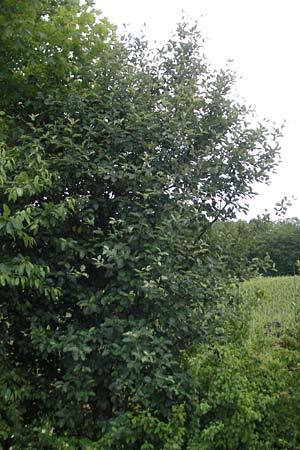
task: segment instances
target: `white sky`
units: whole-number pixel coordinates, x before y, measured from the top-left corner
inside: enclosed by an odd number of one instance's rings
[[[266,209],[271,212],[275,203],[281,200],[284,196],[297,198],[289,209],[287,216],[300,216],[300,178],[298,174],[300,167],[299,135],[300,81],[300,0],[147,0],[96,0],[96,4],[111,22],[121,27],[125,23],[131,31],[138,32],[146,22],[146,35],[150,40],[165,41],[182,15],[182,10],[193,19],[198,20],[203,36],[207,39],[204,50],[209,61],[215,66],[224,66],[227,60],[233,60],[232,67],[242,79],[238,79],[237,88],[239,96],[245,99],[247,104],[253,105],[261,118],[268,117],[281,124],[285,119],[287,123],[281,143],[282,148],[281,157],[282,161],[275,175],[271,177],[272,182],[270,186],[259,186],[256,191],[260,194],[250,201],[250,211],[247,218],[255,217]]]

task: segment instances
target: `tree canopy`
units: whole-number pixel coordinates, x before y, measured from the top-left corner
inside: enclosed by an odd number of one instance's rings
[[[278,152],[278,131],[263,125],[251,126],[247,108],[235,101],[232,92],[234,77],[230,70],[217,72],[211,69],[202,54],[200,34],[195,27],[182,22],[173,37],[160,49],[152,50],[143,38],[118,37],[110,24],[93,9],[91,1],[83,5],[77,0],[42,1],[26,0],[15,2],[4,0],[1,5],[0,72],[0,193],[2,208],[0,217],[1,353],[1,437],[7,448],[59,448],[65,438],[88,439],[104,449],[139,448],[179,448],[184,439],[182,430],[193,386],[185,368],[186,357],[198,343],[210,338],[223,314],[222,304],[228,299],[227,284],[218,255],[205,236],[212,222],[231,217],[244,208],[243,201],[253,193],[252,183],[267,181]]]
[[[272,221],[269,216],[258,217],[247,222],[242,220],[236,221],[227,221],[216,224],[211,231],[210,238],[215,247],[219,249],[222,256],[224,267],[233,275],[241,280],[250,278],[258,274],[270,276],[282,276],[299,274],[300,249],[300,236],[299,219],[295,218],[285,219],[280,219],[276,221]]]

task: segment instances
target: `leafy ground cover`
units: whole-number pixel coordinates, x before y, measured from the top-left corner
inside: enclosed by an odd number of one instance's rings
[[[277,449],[300,450],[300,435],[299,426],[300,410],[299,406],[300,366],[300,330],[299,323],[300,299],[300,277],[279,277],[277,278],[258,278],[242,283],[239,292],[243,300],[238,321],[234,324],[228,324],[228,342],[210,347],[204,346],[192,362],[194,377],[198,382],[197,390],[199,397],[194,418],[193,433],[188,450],[273,450]]]

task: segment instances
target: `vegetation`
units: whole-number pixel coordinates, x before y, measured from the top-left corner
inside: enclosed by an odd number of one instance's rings
[[[240,310],[239,321],[232,330],[232,324],[228,324],[227,334],[230,340],[222,345],[217,344],[211,347],[204,345],[192,361],[193,376],[198,380],[199,403],[196,403],[191,443],[187,448],[195,450],[272,450],[279,449],[298,450],[300,446],[300,435],[298,421],[300,415],[299,402],[299,388],[300,376],[299,372],[300,354],[299,341],[300,281],[298,277],[256,279],[243,283],[240,289],[243,295],[244,303]]]
[[[3,449],[189,450],[298,448],[298,431],[290,423],[292,410],[299,414],[293,387],[297,381],[297,351],[292,350],[292,340],[282,345],[287,365],[274,347],[273,356],[265,360],[259,341],[250,344],[247,337],[249,308],[240,305],[235,283],[243,274],[243,260],[230,251],[233,242],[211,232],[213,223],[233,219],[236,212],[244,209],[243,201],[253,194],[252,183],[265,182],[276,164],[279,131],[263,124],[254,128],[248,121],[249,110],[233,100],[234,75],[229,71],[213,72],[203,56],[198,28],[182,23],[164,47],[152,51],[143,39],[117,36],[113,27],[93,9],[92,1],[82,5],[79,0],[37,1],[33,0],[1,1],[0,66],[5,68],[0,75],[0,136],[0,242],[2,253],[0,268],[1,303],[0,308],[0,442]],[[252,306],[252,295],[245,294]]]
[[[282,219],[274,223],[275,222],[268,221],[257,236],[257,242],[252,251],[253,256],[261,257],[264,254],[268,254],[273,262],[276,270],[275,274],[280,276],[285,275],[292,275],[299,274],[300,246],[300,223],[298,219],[294,218],[295,219]]]
[[[273,276],[293,275],[299,274],[300,254],[300,227],[299,219],[295,218],[272,221],[267,217],[259,217],[248,222],[242,220],[222,222],[216,224],[211,231],[211,239],[215,246],[219,248],[222,255],[223,262],[229,271],[240,279],[247,279],[252,277],[258,273]]]
[[[241,289],[242,293],[250,304],[254,305],[250,322],[250,329],[249,336],[263,336],[267,339],[271,336],[274,343],[280,344],[282,338],[285,334],[297,329],[298,325],[300,301],[300,278],[296,276],[294,277],[258,278],[254,280],[248,281],[242,284]]]

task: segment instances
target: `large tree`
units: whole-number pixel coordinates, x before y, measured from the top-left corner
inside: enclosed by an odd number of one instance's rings
[[[24,0],[13,3],[5,0],[1,5],[0,64],[6,69],[0,73],[1,96],[0,105],[1,191],[0,242],[2,253],[0,277],[1,293],[1,379],[1,404],[2,438],[8,448],[60,448],[56,437],[65,435],[97,441],[97,449],[180,448],[184,438],[182,428],[190,396],[190,381],[184,367],[185,358],[198,342],[209,337],[224,311],[221,306],[226,299],[226,282],[217,258],[206,241],[206,233],[212,222],[234,216],[252,192],[253,181],[265,182],[275,163],[278,131],[263,126],[251,127],[247,120],[248,109],[233,100],[232,89],[234,77],[230,71],[213,72],[203,56],[200,36],[196,28],[182,23],[173,37],[158,51],[150,50],[144,39],[115,37],[112,27],[87,4],[83,6],[76,0],[44,1]]]

